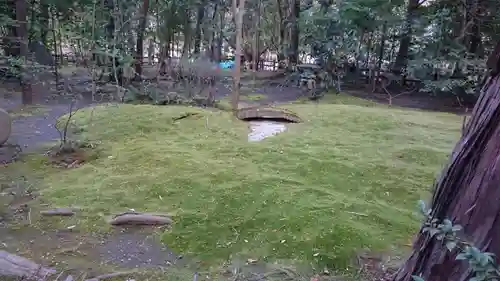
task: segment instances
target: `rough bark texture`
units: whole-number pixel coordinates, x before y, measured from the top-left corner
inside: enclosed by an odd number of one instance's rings
[[[144,49],[143,51],[144,39],[144,34],[147,23],[147,19],[149,7],[149,0],[143,0],[143,7],[142,16],[139,27],[138,31],[138,35],[136,43],[136,56],[135,71],[138,78],[140,78],[142,74],[142,68]]]
[[[433,217],[441,220],[447,218],[464,227],[463,234],[466,239],[480,249],[500,256],[500,242],[497,238],[500,234],[500,116],[500,76],[494,70],[483,87],[480,98],[477,102],[470,119],[461,138],[454,148],[449,164],[443,171],[436,185],[431,204]],[[459,281],[466,280],[471,277],[467,262],[454,261],[456,253],[447,252],[442,242],[430,238],[420,231],[413,245],[413,252],[394,277],[393,281],[411,281],[411,275],[417,275],[421,274],[424,279],[430,281]],[[500,54],[500,42],[490,58],[488,66],[498,65]]]

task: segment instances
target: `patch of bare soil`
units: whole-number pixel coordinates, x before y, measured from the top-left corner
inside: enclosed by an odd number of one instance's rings
[[[26,182],[6,182],[1,184],[0,193],[0,249],[16,255],[30,259],[41,265],[63,271],[67,273],[72,272],[73,277],[84,275],[91,277],[112,272],[132,269],[145,270],[161,270],[170,266],[182,264],[184,259],[170,250],[157,239],[163,229],[152,227],[143,228],[137,227],[113,227],[108,233],[92,233],[78,227],[78,209],[73,216],[71,212],[64,212],[63,216],[56,216],[49,212],[43,213],[46,208],[37,198],[38,194],[35,188]]]
[[[388,95],[380,93],[372,93],[371,91],[357,90],[348,90],[344,93],[357,97],[383,104],[389,104],[400,107],[433,111],[454,113],[459,114],[465,114],[471,110],[474,104],[462,104],[454,97],[446,97],[430,96],[426,94],[418,93],[407,94],[393,97],[390,103]]]

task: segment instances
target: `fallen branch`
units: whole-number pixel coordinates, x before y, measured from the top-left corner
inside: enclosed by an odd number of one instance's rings
[[[28,259],[0,250],[0,276],[17,277],[21,278],[23,280],[47,281],[48,276],[55,274],[57,272],[53,269],[44,267]]]
[[[183,119],[193,116],[195,116],[199,115],[199,113],[193,112],[186,112],[188,113],[183,113],[183,114],[177,117],[172,117],[173,121],[177,121]]]
[[[115,226],[120,225],[167,225],[172,223],[171,219],[168,215],[156,214],[147,213],[129,212],[116,215],[109,221],[110,224]]]

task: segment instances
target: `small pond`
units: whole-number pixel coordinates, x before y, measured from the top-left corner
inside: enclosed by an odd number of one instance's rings
[[[287,130],[286,123],[282,122],[267,120],[260,120],[258,121],[250,121],[249,124],[250,132],[248,135],[248,142],[254,142],[261,141],[266,138],[276,135],[283,132]]]

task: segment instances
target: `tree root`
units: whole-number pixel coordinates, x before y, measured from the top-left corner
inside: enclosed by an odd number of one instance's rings
[[[145,213],[131,212],[124,212],[126,213],[119,214],[112,217],[109,221],[110,224],[115,226],[124,225],[168,225],[172,223],[171,219],[168,215],[158,214]]]

